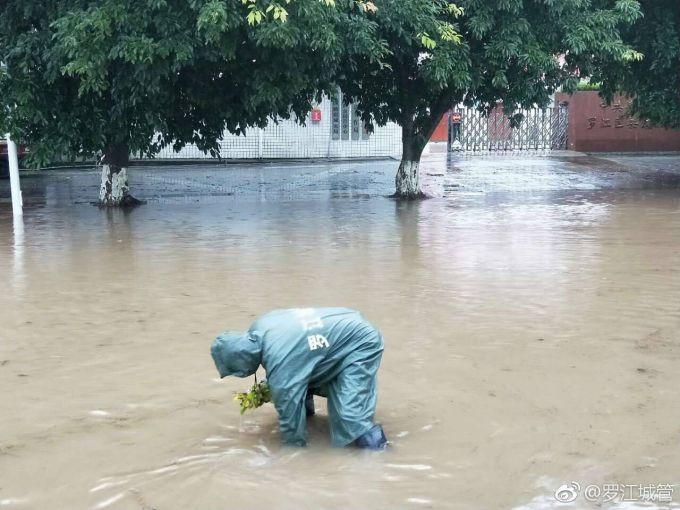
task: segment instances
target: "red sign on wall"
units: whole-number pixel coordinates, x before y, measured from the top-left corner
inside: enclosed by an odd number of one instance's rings
[[[312,122],[320,122],[322,117],[321,110],[319,109],[313,109],[311,112],[311,118]]]

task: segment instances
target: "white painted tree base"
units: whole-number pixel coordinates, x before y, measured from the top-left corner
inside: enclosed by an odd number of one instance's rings
[[[126,205],[134,205],[139,202],[130,195],[129,190],[127,172],[127,167],[118,167],[111,165],[103,165],[102,168],[99,198],[99,206],[114,207]]]
[[[420,191],[419,172],[420,161],[406,161],[402,160],[398,169],[395,180],[395,185],[396,189],[395,196],[399,198],[419,198],[423,196],[422,192]]]

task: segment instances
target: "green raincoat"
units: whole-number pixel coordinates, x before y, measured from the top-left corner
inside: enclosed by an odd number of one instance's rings
[[[358,311],[344,308],[310,308],[273,311],[257,319],[247,332],[225,332],[218,336],[210,350],[220,377],[232,375],[246,377],[254,374],[260,364],[264,367],[274,403],[279,416],[280,432],[284,443],[302,446],[306,444],[306,423],[305,400],[308,391],[327,398],[332,442],[335,447],[348,445],[371,428],[376,405],[376,377],[383,351],[383,341],[380,332],[366,321]]]

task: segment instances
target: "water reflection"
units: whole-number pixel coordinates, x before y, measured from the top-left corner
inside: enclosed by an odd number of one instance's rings
[[[13,286],[17,292],[21,292],[24,281],[24,245],[25,241],[23,215],[13,215],[13,235],[14,239],[13,248],[13,267],[11,272],[13,280]]]

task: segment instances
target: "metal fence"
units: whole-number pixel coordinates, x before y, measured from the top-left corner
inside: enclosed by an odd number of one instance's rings
[[[475,108],[466,107],[458,110],[463,115],[457,127],[451,117],[449,124],[449,149],[475,152],[484,151],[523,151],[558,150],[567,148],[568,119],[568,110],[566,106],[558,106],[541,109],[518,110],[523,116],[523,121],[516,127],[512,127],[509,119],[500,108],[496,108],[486,115]]]

